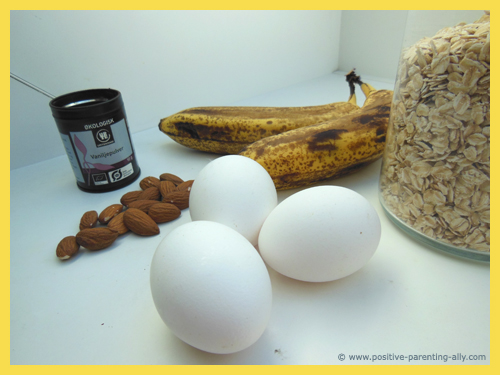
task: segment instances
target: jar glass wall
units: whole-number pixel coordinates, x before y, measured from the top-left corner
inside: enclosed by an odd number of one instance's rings
[[[426,245],[460,256],[489,262],[490,248],[490,104],[489,12],[475,11],[409,11],[406,30],[397,75],[380,179],[380,201],[389,218],[401,229]]]

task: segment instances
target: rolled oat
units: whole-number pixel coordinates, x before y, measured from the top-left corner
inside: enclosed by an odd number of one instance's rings
[[[382,202],[386,208],[413,229],[431,238],[454,246],[488,252],[490,248],[490,85],[490,20],[488,13],[473,24],[461,23],[453,27],[444,28],[431,38],[425,38],[403,51],[399,66],[383,163],[380,184]]]

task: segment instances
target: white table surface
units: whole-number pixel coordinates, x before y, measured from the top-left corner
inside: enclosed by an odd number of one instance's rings
[[[230,355],[209,354],[191,347],[176,338],[163,323],[154,306],[149,287],[150,262],[158,244],[174,228],[190,221],[189,209],[184,211],[178,220],[160,225],[161,234],[153,237],[140,237],[130,233],[120,237],[110,248],[95,252],[83,251],[73,259],[61,262],[55,255],[55,247],[64,236],[76,234],[81,215],[88,210],[98,211],[119,200],[124,193],[139,188],[139,180],[118,191],[91,195],[79,190],[66,155],[11,171],[11,247],[10,251],[11,291],[11,364],[276,364],[490,364],[490,265],[462,259],[428,248],[413,240],[393,225],[384,214],[378,200],[380,160],[354,175],[321,183],[344,186],[357,191],[371,202],[379,214],[382,225],[382,238],[376,253],[365,267],[344,279],[327,283],[306,283],[287,278],[269,268],[273,291],[273,309],[269,325],[260,339],[246,350]],[[218,156],[187,149],[173,142],[153,124],[150,130],[133,134],[133,142],[143,177],[169,172],[186,179],[194,179],[203,167]],[[222,103],[231,105],[300,106],[347,100],[348,90],[341,72],[336,73],[271,93],[235,103]],[[393,89],[392,83],[364,77],[366,81],[378,88]],[[280,201],[299,189],[278,192]],[[350,354],[372,356],[366,360],[349,359]],[[409,359],[410,355],[421,355],[420,360]],[[358,103],[365,99],[358,89]],[[373,363],[373,355],[386,356],[385,362],[380,356]],[[407,357],[397,361],[395,355]]]

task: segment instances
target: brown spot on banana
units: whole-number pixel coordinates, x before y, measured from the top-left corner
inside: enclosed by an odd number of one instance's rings
[[[337,147],[333,141],[341,139],[341,134],[349,130],[343,129],[329,129],[324,131],[320,131],[319,133],[313,135],[311,140],[307,142],[308,150],[314,152],[322,150],[331,150],[333,151],[337,149]]]
[[[245,147],[240,153],[260,163],[270,174],[278,190],[307,186],[325,179],[340,177],[358,170],[381,157],[385,146],[385,138],[389,117],[392,98],[392,91],[380,90],[371,93],[360,110],[338,119],[289,131],[278,135],[265,138]]]

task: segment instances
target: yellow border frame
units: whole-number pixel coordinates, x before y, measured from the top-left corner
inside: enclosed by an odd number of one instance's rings
[[[8,177],[2,185],[2,208],[9,213],[3,216],[0,237],[4,241],[2,265],[6,268],[2,274],[2,296],[5,303],[2,313],[4,323],[2,332],[5,344],[2,351],[2,364],[5,368],[3,372],[15,373],[27,371],[48,371],[52,373],[65,372],[69,370],[55,366],[10,366],[10,357],[10,230],[10,127],[3,125],[3,129],[8,133],[1,137],[0,162],[2,173]],[[205,2],[173,3],[156,2],[140,3],[148,9],[233,9],[237,8],[242,9],[303,9],[304,5],[317,9],[328,9],[339,4],[332,2],[260,2],[247,2],[249,3]],[[138,3],[122,2],[105,2],[89,1],[82,3],[72,3],[57,1],[39,2],[32,1],[19,4],[9,4],[9,8],[2,12],[2,44],[8,52],[9,62],[5,64],[10,66],[10,10],[16,9],[75,9],[74,4],[85,5],[85,9],[133,9]],[[414,3],[388,2],[380,3],[361,1],[341,4],[349,5],[351,9],[369,9],[376,5],[381,9],[391,9],[407,5],[418,6],[422,9],[467,9],[480,5],[491,12],[496,20],[494,3],[490,1],[481,4],[461,1],[449,2],[424,2]],[[495,318],[498,314],[496,295],[497,278],[494,270],[491,279],[491,315],[490,365],[481,367],[472,371],[488,372],[496,366],[497,342],[495,334],[498,330]],[[206,366],[200,369],[178,366],[167,369],[149,365],[147,369],[128,368],[121,366],[115,370],[125,373],[143,371],[163,373],[172,371],[177,372],[192,371],[215,372],[219,373],[239,371],[248,373],[256,370],[241,368],[235,369],[230,366],[213,368]],[[402,369],[386,365],[369,369],[349,366],[343,366],[341,372],[346,373],[361,371],[379,371],[395,373]],[[494,166],[491,180],[492,190],[497,191],[496,169],[499,149],[492,148],[492,165]],[[10,124],[10,101],[5,96],[2,103],[4,123]],[[1,92],[10,99],[10,78],[5,74]],[[436,370],[461,374],[471,370],[462,366],[451,369],[447,366]],[[315,366],[315,368],[305,370],[330,374],[341,369]],[[492,238],[492,255],[491,267],[496,269],[494,258],[498,242],[495,235]],[[303,371],[299,368],[283,369],[275,368],[267,369],[263,371],[273,371],[273,373]],[[492,75],[492,100],[497,103],[497,92],[496,79]],[[492,199],[492,221],[496,226],[497,208],[496,199]],[[81,373],[89,371],[81,366],[71,366],[71,373]],[[423,371],[406,365],[403,371],[413,373]],[[496,124],[496,105],[492,104],[492,123]],[[496,23],[491,24],[492,34],[496,34]],[[110,371],[104,366],[98,366],[97,371]],[[491,137],[496,139],[496,130],[495,125]],[[492,54],[496,56],[496,49],[492,43]],[[61,356],[64,356],[64,348],[61,348]],[[434,371],[436,366],[431,366],[430,371]],[[497,62],[494,56],[491,61]]]

